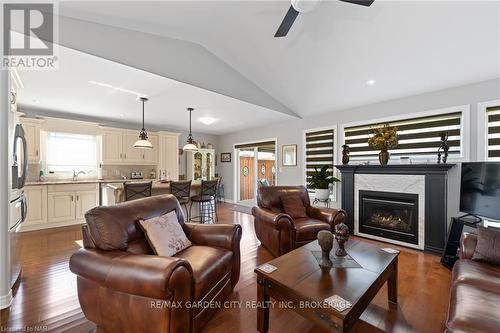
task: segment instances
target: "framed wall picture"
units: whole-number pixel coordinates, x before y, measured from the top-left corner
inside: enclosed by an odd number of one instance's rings
[[[231,153],[222,153],[220,154],[221,158],[221,162],[224,163],[231,162]]]
[[[292,144],[290,145],[283,145],[282,148],[282,165],[285,166],[297,166],[297,144]]]

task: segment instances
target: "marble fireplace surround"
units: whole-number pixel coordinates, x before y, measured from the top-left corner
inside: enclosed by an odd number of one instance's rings
[[[456,164],[425,164],[393,165],[335,165],[341,173],[341,206],[347,213],[346,223],[349,227],[352,233],[359,233],[356,224],[359,214],[358,210],[359,190],[368,190],[410,193],[417,194],[419,198],[419,222],[422,218],[423,223],[419,223],[419,242],[417,247],[413,244],[404,243],[400,245],[407,246],[441,254],[445,246],[448,222],[447,209],[447,193],[448,189],[447,178],[448,172]],[[360,236],[374,238],[375,236],[360,235]],[[390,242],[386,238],[384,241]],[[394,240],[389,240],[394,244]]]
[[[414,248],[423,250],[425,242],[424,238],[425,232],[425,175],[400,175],[396,174],[392,175],[380,174],[354,174],[354,234],[365,237]],[[359,190],[366,190],[399,193],[418,194],[418,245],[363,233],[359,231]]]

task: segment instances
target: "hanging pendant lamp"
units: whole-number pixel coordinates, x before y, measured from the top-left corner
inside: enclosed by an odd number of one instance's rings
[[[198,149],[196,145],[193,143],[193,139],[191,129],[191,115],[194,110],[193,108],[187,108],[187,110],[189,113],[189,134],[187,140],[187,144],[183,147],[183,151],[195,151]]]
[[[145,97],[140,97],[139,99],[142,103],[142,128],[139,135],[139,140],[134,143],[134,148],[145,149],[153,149],[153,147],[152,143],[148,140],[148,136],[144,125],[144,103],[149,99]]]

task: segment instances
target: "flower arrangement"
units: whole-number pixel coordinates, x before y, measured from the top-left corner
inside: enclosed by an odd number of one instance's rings
[[[397,134],[398,128],[388,125],[390,124],[386,124],[381,127],[375,128],[373,130],[373,136],[369,137],[368,144],[373,148],[379,150],[385,151],[390,148],[395,148],[398,144],[398,138]]]

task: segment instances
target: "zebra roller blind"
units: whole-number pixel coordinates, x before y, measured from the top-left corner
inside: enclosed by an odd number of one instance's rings
[[[440,145],[440,135],[444,132],[448,132],[448,140],[450,148],[449,153],[449,158],[460,158],[462,154],[462,112],[454,112],[452,113],[408,119],[388,122],[392,126],[397,126],[399,140],[398,147],[390,150],[391,158],[398,158],[402,156],[407,156],[411,158],[427,159],[433,161],[437,158],[437,152]],[[357,161],[361,162],[378,159],[378,155],[379,151],[371,148],[368,144],[368,140],[372,133],[373,128],[382,126],[386,123],[375,123],[367,125],[348,127],[344,128],[344,136],[345,142],[350,148],[350,160],[354,162]]]
[[[333,172],[334,156],[334,129],[329,129],[327,130],[313,131],[305,133],[306,147],[305,153],[306,155],[306,182],[308,190],[314,190],[308,186],[310,178],[311,172],[313,172],[316,166],[319,170],[323,165],[327,164],[331,166],[330,171]]]
[[[488,135],[487,136],[488,139],[487,144],[488,159],[495,160],[500,160],[500,106],[491,107],[487,108]]]

